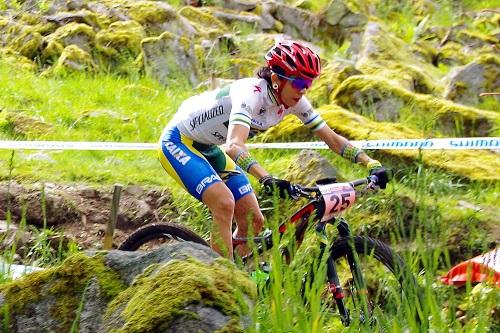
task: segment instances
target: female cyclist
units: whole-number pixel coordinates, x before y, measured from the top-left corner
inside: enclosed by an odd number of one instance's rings
[[[164,129],[160,141],[159,156],[162,165],[167,172],[193,196],[204,203],[210,210],[214,221],[211,232],[211,245],[214,250],[232,259],[232,240],[231,229],[233,217],[237,225],[235,237],[243,237],[247,235],[248,221],[252,221],[255,234],[261,231],[263,224],[263,218],[255,195],[245,172],[255,176],[263,186],[279,190],[280,196],[285,197],[291,194],[291,187],[289,182],[271,176],[249,153],[245,143],[252,130],[264,130],[279,123],[285,115],[292,114],[298,117],[306,126],[335,152],[354,163],[360,163],[367,166],[372,174],[377,174],[384,189],[388,179],[385,170],[378,161],[371,159],[366,153],[350,144],[348,140],[334,132],[314,109],[304,95],[320,72],[320,57],[309,48],[295,41],[283,41],[276,44],[265,56],[267,65],[259,70],[256,78],[246,78],[237,80],[226,86],[191,97],[184,101],[173,118]],[[218,174],[222,171],[234,171],[234,175],[223,181]]]

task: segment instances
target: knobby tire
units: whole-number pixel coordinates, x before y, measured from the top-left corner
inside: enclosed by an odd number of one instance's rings
[[[179,241],[191,241],[206,246],[210,245],[202,238],[194,232],[187,228],[181,225],[173,223],[152,223],[144,226],[138,229],[125,239],[125,240],[118,248],[119,250],[128,251],[134,251],[138,249],[143,245],[153,240],[173,239]]]

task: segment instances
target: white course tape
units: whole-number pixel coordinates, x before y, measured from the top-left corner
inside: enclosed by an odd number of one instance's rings
[[[496,150],[500,149],[500,137],[479,137],[475,138],[452,138],[430,139],[405,139],[350,141],[356,147],[364,149],[395,149],[399,150],[418,149],[490,149]],[[158,148],[158,144],[154,143],[131,143],[109,142],[88,142],[78,141],[74,142],[58,141],[0,141],[0,149],[19,150],[17,149],[48,150],[154,150]],[[326,144],[322,142],[288,142],[286,143],[250,143],[246,145],[250,148],[266,148],[289,149],[328,149]]]

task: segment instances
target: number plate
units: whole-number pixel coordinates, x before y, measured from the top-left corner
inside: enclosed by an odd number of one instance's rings
[[[319,190],[322,194],[324,199],[325,205],[325,212],[321,220],[322,221],[326,221],[337,215],[344,210],[351,206],[355,201],[356,196],[355,191],[352,186],[347,183],[332,183],[334,184],[322,185],[318,185]]]

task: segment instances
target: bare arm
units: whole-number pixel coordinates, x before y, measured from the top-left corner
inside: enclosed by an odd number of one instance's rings
[[[245,144],[249,134],[249,129],[242,125],[237,124],[233,125],[229,125],[228,134],[225,147],[225,152],[239,165],[238,163],[240,159],[251,158],[248,152],[248,149]],[[254,163],[246,171],[254,176],[259,180],[263,177],[270,174],[263,168],[253,159]]]
[[[340,135],[336,133],[327,125],[313,133],[317,136],[327,144],[331,150],[335,151],[336,153],[340,155],[346,147],[352,146],[347,139]],[[366,166],[370,162],[374,160],[368,156],[365,152],[361,152],[357,157],[356,162],[360,163]]]

